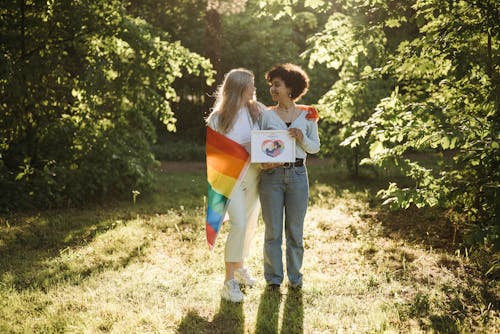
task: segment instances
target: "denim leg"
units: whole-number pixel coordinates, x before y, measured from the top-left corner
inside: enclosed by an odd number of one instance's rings
[[[309,191],[307,170],[304,166],[289,169],[286,188],[285,207],[285,224],[286,246],[286,262],[287,274],[290,284],[294,286],[302,285],[302,275],[301,270],[304,250],[303,241],[303,233],[304,221],[308,204]]]
[[[284,186],[283,182],[284,172],[284,168],[274,168],[274,169],[262,171],[260,176],[259,189],[259,193],[263,218],[265,225],[264,256],[264,276],[268,284],[281,284],[284,279],[282,257],[283,211],[284,201]]]

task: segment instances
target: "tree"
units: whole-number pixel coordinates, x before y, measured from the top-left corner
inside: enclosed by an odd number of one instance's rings
[[[105,196],[125,194],[134,189],[145,189],[151,178],[150,167],[154,161],[149,147],[155,140],[154,122],[159,119],[169,131],[175,128],[175,120],[169,104],[177,98],[173,83],[185,71],[200,75],[203,71],[209,79],[212,75],[210,63],[204,58],[191,52],[178,43],[169,41],[169,36],[155,29],[145,21],[128,14],[119,0],[105,2],[81,1],[76,3],[23,1],[2,4],[0,9],[4,22],[0,28],[1,39],[0,100],[0,186],[2,193],[0,208],[6,210],[27,207],[45,207],[73,205]]]
[[[334,2],[317,0],[303,1],[270,0],[265,2],[267,7],[281,6],[280,13],[289,13],[294,5],[301,3],[327,14],[328,18],[322,30],[309,40],[311,49],[307,54],[312,65],[322,63],[339,70],[339,79],[319,102],[325,110],[330,110],[328,122],[321,124],[323,133],[333,133],[334,126],[342,125],[339,132],[346,147],[359,148],[362,155],[365,147],[367,157],[361,162],[382,166],[398,166],[412,182],[403,186],[394,182],[386,189],[380,192],[386,203],[403,209],[409,206],[440,206],[447,209],[449,219],[456,227],[477,226],[486,233],[482,241],[499,240],[497,230],[500,180],[499,123],[499,8],[495,1],[433,0],[406,1],[394,0],[343,0]],[[436,163],[429,165],[417,158],[423,154]]]
[[[175,126],[182,131],[167,134],[164,130],[159,131],[159,143],[155,147],[160,151],[178,141],[189,141],[200,145],[204,143],[205,125],[204,120],[211,108],[213,101],[213,92],[217,85],[221,83],[223,74],[233,68],[246,67],[255,73],[258,98],[267,103],[272,103],[268,93],[268,86],[264,78],[265,71],[278,62],[291,61],[307,66],[307,61],[298,56],[306,49],[306,38],[315,32],[317,21],[315,14],[306,11],[303,7],[297,8],[298,12],[295,18],[285,17],[275,20],[270,16],[264,16],[257,0],[239,1],[204,1],[182,0],[168,1],[150,0],[146,1],[134,1],[132,6],[134,15],[143,17],[149,22],[154,22],[154,26],[161,30],[165,30],[174,38],[178,38],[182,45],[188,45],[190,49],[204,55],[211,60],[217,73],[216,85],[207,86],[195,76],[185,75],[174,82],[173,86],[180,97],[171,106],[177,121]],[[301,102],[308,103],[316,102],[329,87],[326,83],[335,74],[319,65],[315,68],[308,71],[311,77],[311,90]],[[213,36],[204,41],[206,34]],[[213,31],[207,27],[217,27]],[[279,38],[273,37],[279,32]]]
[[[486,226],[493,225],[498,219],[500,176],[499,171],[499,106],[498,95],[499,51],[499,30],[494,18],[498,16],[498,10],[493,1],[480,2],[452,1],[446,3],[431,0],[417,2],[414,7],[416,11],[415,17],[419,27],[420,38],[400,43],[396,52],[382,69],[381,73],[396,78],[398,84],[390,96],[380,102],[375,113],[364,123],[350,141],[366,134],[372,140],[369,162],[380,165],[395,160],[415,182],[414,186],[401,188],[395,183],[381,193],[388,203],[392,203],[400,207],[407,207],[412,203],[418,206],[432,206],[439,205],[459,214],[450,216],[450,220],[463,226],[471,223]],[[443,165],[436,169],[427,168],[421,163],[409,159],[405,154],[410,151],[449,152],[454,158],[450,161],[443,160]]]

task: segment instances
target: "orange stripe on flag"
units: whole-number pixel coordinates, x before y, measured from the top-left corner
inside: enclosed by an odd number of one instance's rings
[[[206,144],[214,147],[229,154],[229,155],[240,160],[246,160],[248,157],[248,152],[244,148],[244,147],[234,141],[219,133],[207,126],[207,131]]]
[[[218,171],[234,178],[238,178],[240,174],[242,169],[246,163],[246,159],[242,160],[231,155],[225,152],[220,150],[216,147],[206,144],[207,166],[210,166]]]

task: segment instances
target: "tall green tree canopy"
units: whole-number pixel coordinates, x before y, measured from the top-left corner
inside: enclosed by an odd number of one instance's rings
[[[146,20],[128,14],[120,0],[101,2],[83,0],[76,2],[27,1],[3,2],[0,6],[2,21],[0,28],[0,97],[0,185],[1,193],[0,208],[42,206],[77,205],[87,199],[128,192],[150,181],[149,167],[154,160],[150,152],[150,144],[155,141],[154,121],[160,120],[168,130],[174,130],[175,122],[170,105],[177,97],[172,83],[186,72],[212,77],[211,66],[208,60],[188,50],[164,32],[153,27]]]
[[[397,207],[420,206],[440,206],[448,209],[451,222],[465,224],[477,222],[486,226],[497,220],[499,177],[499,8],[495,1],[435,0],[402,1],[398,0],[241,0],[109,1],[105,3],[86,0],[69,3],[27,0],[0,4],[0,31],[0,207],[4,209],[27,206],[32,203],[41,206],[75,205],[88,199],[129,192],[146,186],[150,179],[149,167],[155,161],[150,149],[158,134],[182,128],[181,137],[198,140],[203,137],[203,118],[209,111],[216,69],[219,84],[222,74],[233,67],[247,67],[255,72],[259,98],[270,104],[263,75],[274,63],[290,61],[309,67],[311,89],[302,102],[317,104],[322,117],[320,123],[324,153],[349,161],[354,168],[360,163],[399,168],[412,180],[404,184],[393,183],[380,193],[386,202]],[[422,156],[438,160],[437,165],[427,165]]]
[[[292,1],[269,0],[265,5],[272,11],[279,8],[281,14],[293,15],[293,4],[300,3],[324,12],[328,18],[323,28],[309,40],[310,48],[306,54],[311,64],[322,63],[339,70],[339,78],[319,102],[326,117],[322,130],[328,133],[333,124],[343,124],[337,133],[345,146],[357,149],[367,148],[364,163],[382,166],[397,165],[413,180],[412,184],[404,186],[393,183],[381,194],[388,204],[405,208],[412,204],[419,206],[440,206],[451,209],[449,217],[452,222],[465,224],[474,223],[490,225],[498,220],[500,177],[499,158],[499,75],[500,71],[499,36],[499,8],[496,1],[431,0],[407,1],[390,0]],[[411,155],[418,152],[442,157],[439,166],[429,167]]]

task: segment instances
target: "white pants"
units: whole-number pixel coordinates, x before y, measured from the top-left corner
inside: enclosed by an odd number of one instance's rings
[[[228,235],[225,246],[225,262],[242,262],[248,256],[250,244],[253,238],[257,224],[260,209],[260,205],[258,193],[258,181],[260,170],[257,164],[250,164],[246,174],[243,179],[233,192],[231,198],[228,208],[228,213],[230,221],[230,226]]]

